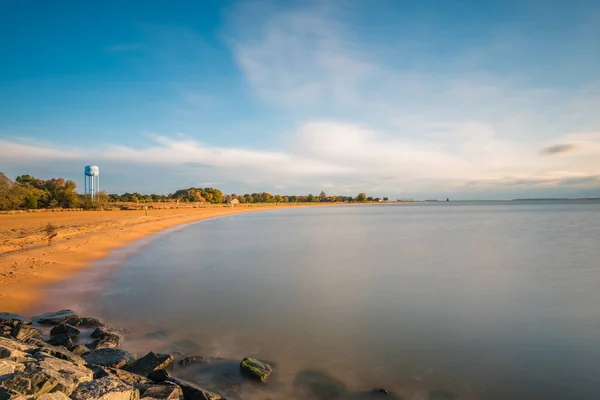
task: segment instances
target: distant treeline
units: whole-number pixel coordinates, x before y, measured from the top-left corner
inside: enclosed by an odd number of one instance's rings
[[[317,195],[287,195],[273,194],[265,192],[239,195],[235,194],[224,194],[221,190],[213,188],[196,188],[182,189],[168,195],[131,193],[117,194],[98,193],[97,197],[93,202],[90,197],[77,193],[75,182],[61,178],[54,178],[46,181],[27,175],[18,176],[14,181],[7,177],[4,173],[0,172],[0,210],[34,209],[41,208],[78,208],[91,209],[106,208],[110,203],[125,202],[140,203],[163,202],[230,204],[235,198],[241,204],[266,203],[304,203],[388,201],[387,196],[382,199],[370,197],[364,193],[360,193],[356,196],[328,196],[324,191]]]

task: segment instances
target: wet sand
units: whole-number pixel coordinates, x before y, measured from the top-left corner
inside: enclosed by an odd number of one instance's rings
[[[91,265],[93,261],[104,257],[111,251],[124,246],[136,240],[174,226],[214,217],[264,210],[297,207],[299,205],[255,205],[230,207],[212,206],[197,208],[149,209],[146,217],[144,210],[112,211],[83,211],[37,212],[0,215],[0,307],[2,311],[21,312],[39,301],[44,293],[41,289],[48,284],[68,278],[78,271]],[[48,229],[50,223],[54,228]]]

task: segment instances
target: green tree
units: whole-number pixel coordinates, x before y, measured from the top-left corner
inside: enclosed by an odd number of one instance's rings
[[[366,202],[367,197],[365,193],[359,193],[356,198],[356,201],[359,202]]]

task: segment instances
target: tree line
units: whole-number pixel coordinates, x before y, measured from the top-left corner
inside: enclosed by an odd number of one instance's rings
[[[0,172],[0,210],[36,209],[49,208],[73,208],[96,209],[106,208],[110,203],[127,202],[138,203],[167,202],[228,204],[235,199],[241,204],[266,203],[314,203],[337,202],[359,202],[380,201],[380,199],[367,196],[364,192],[354,197],[350,196],[327,195],[323,190],[319,195],[287,195],[273,194],[266,192],[239,194],[224,194],[221,190],[213,188],[197,188],[181,189],[169,194],[143,194],[137,193],[111,194],[101,191],[93,202],[90,197],[77,192],[77,187],[74,181],[61,178],[54,178],[47,180],[38,179],[29,175],[19,175],[14,181],[7,177],[4,173]],[[386,196],[382,201],[387,201]]]

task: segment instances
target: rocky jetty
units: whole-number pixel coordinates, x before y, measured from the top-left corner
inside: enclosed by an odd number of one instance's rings
[[[171,400],[206,399],[217,400],[225,398],[199,387],[192,383],[171,377],[168,371],[175,358],[171,355],[151,352],[139,358],[124,350],[116,347],[120,344],[120,336],[95,318],[81,317],[70,309],[43,315],[35,321],[16,314],[0,313],[0,400],[59,400],[63,399],[84,400]],[[79,343],[82,329],[95,329],[89,336],[96,340],[86,344]],[[49,337],[45,338],[38,326],[52,326]]]
[[[96,318],[82,317],[70,309],[45,314],[33,320],[16,314],[0,312],[0,400],[218,400],[222,399],[241,400],[248,398],[273,398],[272,394],[244,397],[237,389],[243,386],[267,391],[270,386],[276,389],[281,382],[271,382],[274,364],[246,356],[241,361],[208,356],[179,354],[178,361],[172,355],[152,352],[139,357],[119,347],[121,342],[121,332],[106,326]],[[378,389],[362,392],[350,392],[344,384],[321,372],[306,370],[298,373],[293,383],[293,395],[282,398],[342,400],[380,398],[401,399],[386,390]],[[450,398],[437,394],[429,399]],[[211,390],[204,389],[206,384]],[[195,383],[185,380],[192,379]]]

